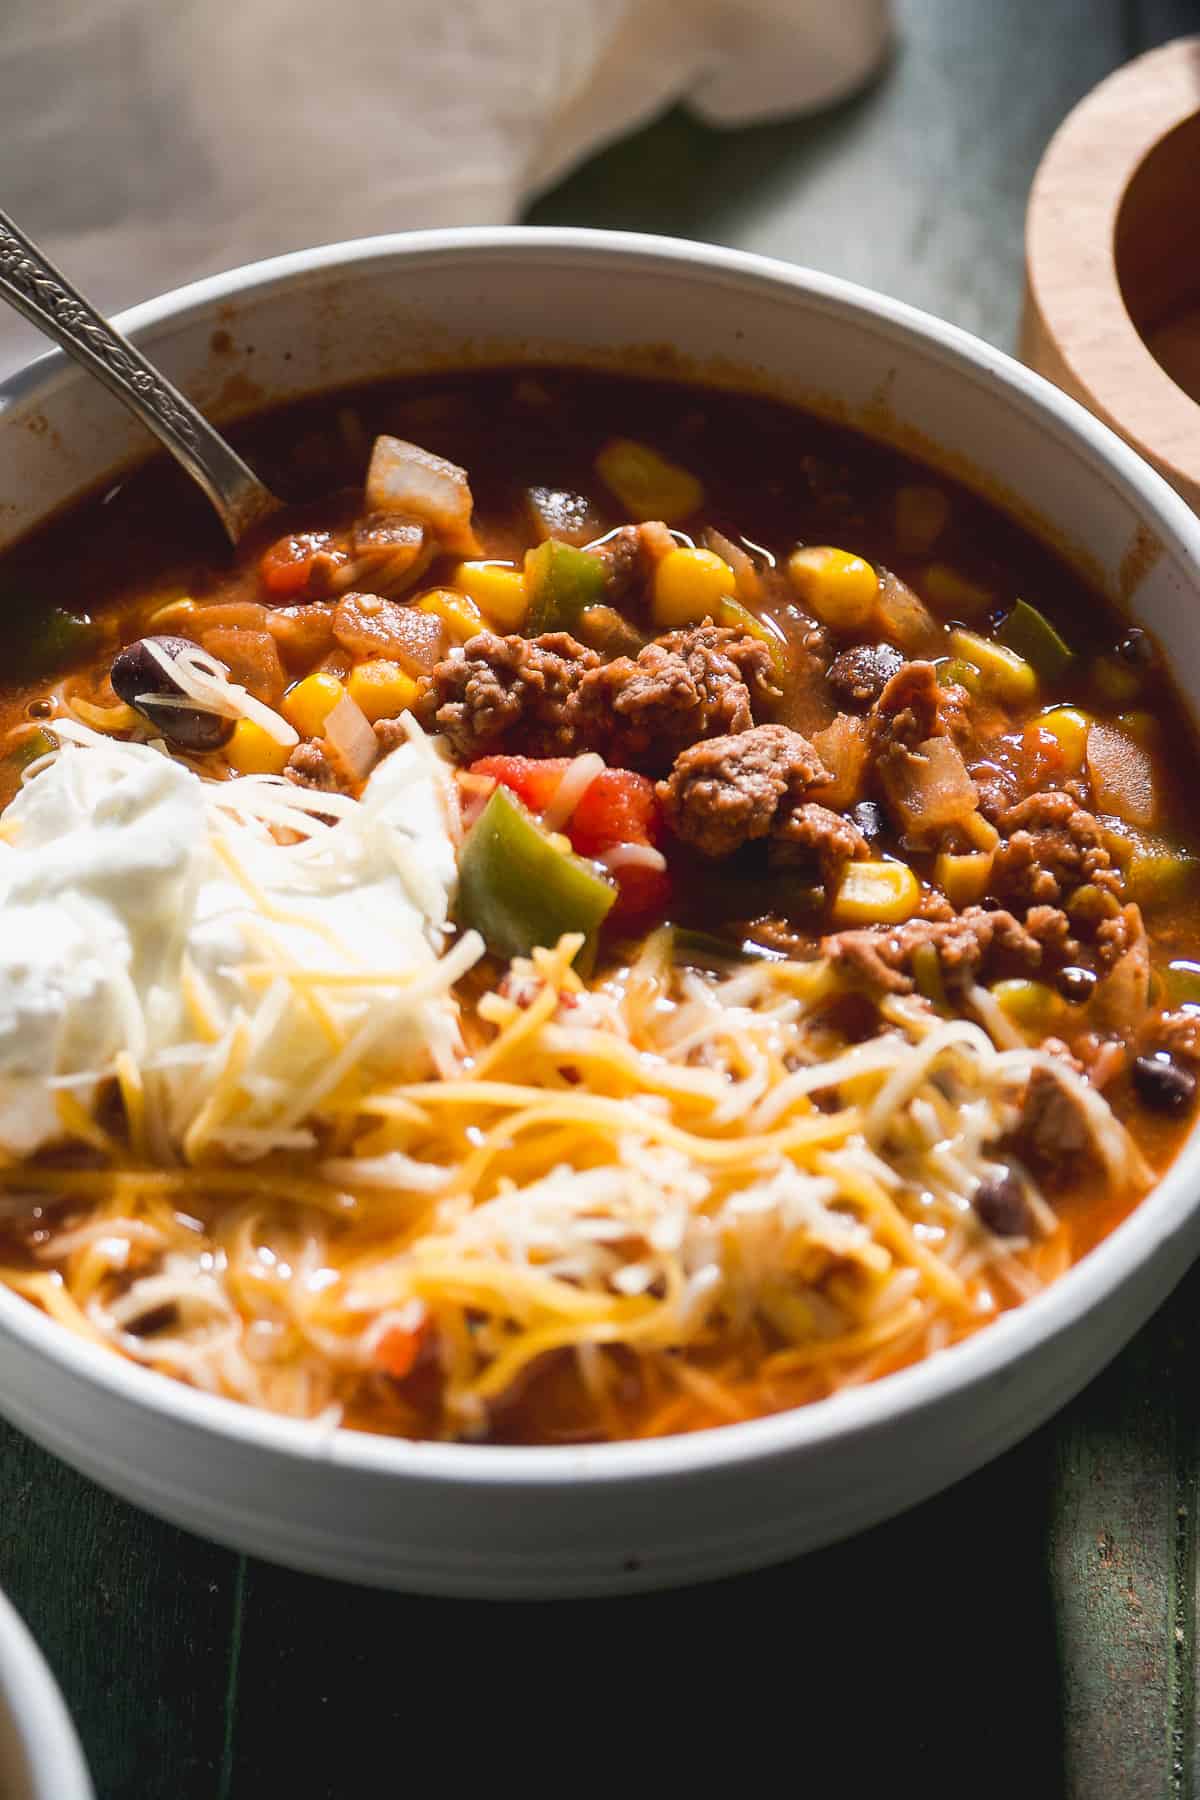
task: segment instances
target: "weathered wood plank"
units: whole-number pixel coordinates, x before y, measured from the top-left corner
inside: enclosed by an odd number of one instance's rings
[[[535,205],[532,222],[590,224],[697,237],[816,266],[911,301],[1010,348],[1015,340],[1023,261],[1023,216],[1029,184],[1045,143],[1070,106],[1129,53],[1120,0],[1005,0],[1005,5],[946,4],[946,0],[897,0],[898,49],[891,68],[866,92],[814,118],[787,121],[732,134],[712,131],[678,110],[595,159]]]
[[[1192,1514],[1195,1450],[1186,1414],[1187,1363],[1196,1354],[1194,1320],[1200,1295],[1200,1276],[1193,1274],[1123,1356],[1065,1413],[1057,1431],[1051,1539],[1051,1568],[1063,1670],[1064,1730],[1069,1800],[1119,1793],[1123,1800],[1156,1800],[1193,1791],[1181,1783],[1192,1767],[1192,1676],[1194,1549]]]
[[[100,1800],[213,1799],[222,1755],[235,1557],[127,1506],[66,1468],[9,1427],[0,1424],[0,1584],[22,1612],[60,1682],[81,1738]]]

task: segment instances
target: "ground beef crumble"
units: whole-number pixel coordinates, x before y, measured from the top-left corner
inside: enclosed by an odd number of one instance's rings
[[[816,860],[827,889],[833,886],[846,862],[870,854],[866,838],[849,819],[815,802],[806,802],[794,808],[776,828],[775,836],[781,843]]]
[[[933,664],[926,661],[909,661],[901,664],[883,684],[870,712],[880,748],[899,745],[912,750],[930,737],[945,736],[960,738],[969,734],[968,712],[970,699],[965,690],[953,684],[941,685]]]
[[[659,521],[650,521],[621,527],[587,551],[603,566],[605,577],[604,602],[619,609],[642,596],[658,560],[676,546],[666,525]]]
[[[284,770],[285,777],[296,785],[322,792],[349,792],[351,785],[340,769],[334,757],[321,745],[311,741],[301,743],[292,751]]]
[[[1040,969],[1046,956],[1070,956],[1077,951],[1066,916],[1049,907],[1034,908],[1024,923],[1005,910],[990,911],[976,906],[945,920],[914,919],[886,931],[871,927],[844,931],[823,938],[820,949],[831,961],[881,991],[902,994],[913,992],[912,960],[915,952],[928,944],[936,951],[944,980],[951,987],[962,987],[974,981],[986,964],[1000,963],[1007,968],[1028,971]]]
[[[724,856],[789,824],[796,810],[804,806],[806,790],[830,778],[810,741],[781,725],[768,724],[690,745],[678,756],[669,779],[658,783],[657,793],[674,833],[710,857]],[[810,815],[808,824],[798,824],[797,833],[815,838],[821,832],[820,821]],[[811,809],[841,827],[847,822],[823,808]],[[865,842],[853,827],[847,827],[859,844]]]
[[[1034,794],[1001,812],[995,823],[1006,839],[996,850],[992,880],[998,896],[1016,905],[1057,904],[1086,883],[1118,898],[1122,891],[1122,880],[1103,841],[1103,830],[1096,818],[1067,793],[1055,790]]]
[[[1165,1051],[1173,1057],[1181,1059],[1193,1065],[1200,1066],[1200,1011],[1180,1009],[1162,1014],[1146,1025],[1143,1034],[1143,1047],[1150,1051]]]
[[[1015,1145],[1029,1160],[1048,1184],[1056,1185],[1078,1175],[1081,1164],[1092,1159],[1094,1152],[1091,1132],[1080,1100],[1054,1069],[1040,1064],[1031,1075],[1022,1098],[1021,1117],[1014,1136]]]
[[[468,640],[460,653],[439,663],[423,683],[414,711],[427,730],[443,733],[458,760],[470,761],[520,727],[522,748],[531,754],[554,755],[595,747],[586,737],[579,700],[579,688],[584,675],[600,668],[600,657],[566,633],[548,633],[533,639],[482,633]]]
[[[615,765],[665,772],[678,752],[698,740],[748,729],[754,722],[754,705],[772,705],[780,696],[774,681],[769,647],[754,637],[708,623],[686,631],[674,632],[645,646],[634,659],[626,655],[609,662],[565,633],[544,634],[534,639],[485,633],[467,641],[460,653],[441,662],[423,684],[416,711],[423,725],[446,736],[455,755],[463,761],[501,745],[535,755],[570,754],[597,748]]]

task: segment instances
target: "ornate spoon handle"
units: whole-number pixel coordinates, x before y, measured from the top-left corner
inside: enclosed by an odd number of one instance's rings
[[[102,381],[152,431],[206,492],[234,543],[279,502],[194,406],[140,352],[100,316],[9,217],[0,210],[0,296]]]

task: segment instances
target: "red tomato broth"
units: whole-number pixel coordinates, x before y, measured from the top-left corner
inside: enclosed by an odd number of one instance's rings
[[[983,501],[883,446],[761,399],[577,372],[489,372],[393,383],[305,403],[251,422],[234,435],[266,480],[295,503],[232,560],[223,552],[216,523],[174,470],[156,463],[32,535],[0,563],[0,590],[22,601],[9,644],[18,652],[30,612],[60,607],[90,622],[50,669],[15,661],[0,702],[0,730],[11,751],[0,773],[4,801],[13,794],[48,691],[115,706],[108,670],[114,649],[152,630],[179,632],[206,644],[269,703],[313,670],[354,666],[317,619],[275,639],[270,621],[285,609],[324,604],[321,565],[354,519],[363,472],[360,439],[385,430],[408,436],[469,471],[484,556],[517,566],[535,538],[524,493],[545,484],[585,495],[600,535],[626,523],[620,504],[595,476],[596,451],[614,435],[643,440],[700,478],[707,498],[686,531],[710,527],[754,555],[759,590],[750,611],[776,628],[787,650],[775,720],[814,735],[842,711],[809,644],[812,626],[785,568],[794,544],[838,544],[922,592],[945,590],[947,569],[960,581],[957,600],[929,606],[934,630],[925,647],[947,656],[946,631],[956,620],[982,636],[1020,598],[1052,619],[1075,653],[1071,666],[1027,701],[979,700],[1005,728],[971,738],[975,779],[985,767],[1019,793],[1040,791],[1071,778],[1063,745],[1039,720],[1048,705],[1083,708],[1099,721],[1151,716],[1157,835],[1179,849],[1180,884],[1146,910],[1155,981],[1200,944],[1200,895],[1188,869],[1195,847],[1184,798],[1197,766],[1191,733],[1160,663],[1123,658],[1128,635],[1113,612],[1058,558]],[[737,943],[759,940],[800,960],[813,956],[830,925],[830,894],[813,881],[797,903],[794,875],[771,864],[764,844],[717,862],[672,835],[654,774],[612,763],[590,783],[562,830],[578,856],[595,860],[622,843],[662,850],[667,870],[634,863],[614,875],[620,896],[604,927],[602,958],[619,965],[631,937],[665,921]],[[691,1357],[696,1385],[682,1390],[656,1366],[619,1351],[602,1401],[566,1357],[548,1357],[494,1407],[486,1434],[497,1442],[565,1441],[689,1429],[804,1403],[838,1386],[830,1370],[764,1374],[779,1343],[758,1323],[736,1340],[702,1348]],[[360,1428],[418,1434],[442,1432],[428,1330],[394,1327],[380,1342],[376,1373],[343,1396],[347,1420]],[[1137,1194],[1109,1194],[1087,1172],[1053,1194],[1066,1261],[1084,1254],[1127,1214]],[[549,808],[572,758],[503,749],[464,762],[469,776],[504,784],[537,816]],[[1165,1169],[1188,1129],[1191,1115],[1158,1113],[1141,1104],[1127,1071],[1115,1076],[1108,1095],[1154,1171]],[[871,853],[908,862],[928,895],[935,889],[936,847],[910,841],[885,818]],[[945,522],[925,549],[901,525],[898,493],[930,488],[945,500]],[[926,1348],[919,1334],[879,1350],[862,1379],[918,1359]],[[439,557],[406,598],[454,586],[457,558]],[[1056,1015],[1054,1035],[1077,1047],[1084,1035],[1068,1006]],[[4,1261],[28,1262],[26,1233],[3,1232]],[[491,964],[463,982],[464,1003],[499,977]],[[644,638],[656,629],[639,600],[631,620]],[[1000,1283],[993,1298],[1001,1309],[1020,1297]],[[347,407],[359,417],[352,435],[338,422]],[[248,662],[237,668],[238,633]]]

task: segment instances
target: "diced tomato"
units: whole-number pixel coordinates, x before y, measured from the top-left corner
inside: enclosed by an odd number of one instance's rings
[[[664,914],[670,900],[671,886],[669,872],[641,865],[630,865],[613,873],[619,888],[618,898],[604,923],[610,927],[614,922],[627,928],[641,920]]]
[[[567,828],[573,844],[582,855],[594,855],[618,843],[658,844],[662,828],[661,810],[651,781],[645,776],[623,769],[606,769],[588,787],[575,810]]]
[[[1023,731],[1021,743],[1021,769],[1025,787],[1031,792],[1046,786],[1056,785],[1063,775],[1065,758],[1061,743],[1055,734],[1038,725],[1036,721],[1030,721]]]
[[[382,1335],[375,1349],[375,1365],[393,1379],[402,1380],[412,1372],[429,1332],[429,1322],[425,1320],[413,1330],[394,1324]]]
[[[265,588],[274,596],[294,600],[308,588],[315,560],[320,554],[328,555],[333,543],[329,531],[312,531],[281,538],[264,553],[259,564],[259,577]]]
[[[478,760],[470,765],[469,774],[489,777],[507,787],[535,814],[541,814],[551,803],[570,760],[566,758],[538,759],[520,756],[492,755]]]
[[[597,860],[619,843],[656,847],[662,834],[662,814],[651,780],[627,769],[611,768],[603,770],[589,785],[563,829],[577,854]],[[552,804],[563,776],[572,759],[493,755],[473,762],[468,773],[497,780],[516,794],[533,813],[540,815]],[[630,923],[666,909],[670,891],[668,872],[633,863],[612,872],[620,893],[605,925]]]

